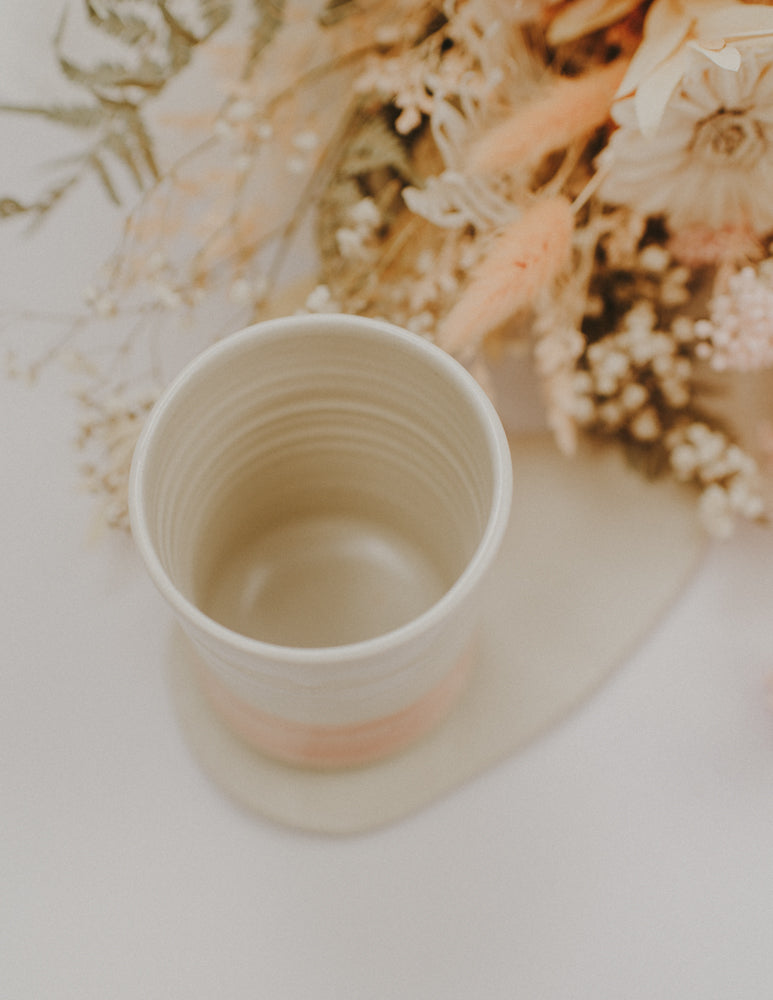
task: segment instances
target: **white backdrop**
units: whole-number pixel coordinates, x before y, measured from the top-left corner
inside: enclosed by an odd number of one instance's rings
[[[289,831],[241,811],[210,782],[192,758],[174,719],[162,658],[170,622],[126,537],[91,537],[93,503],[79,491],[73,442],[75,415],[68,374],[54,366],[34,388],[6,380],[0,393],[2,624],[5,648],[0,664],[0,995],[11,1000],[255,1000],[426,1000],[737,1000],[769,1000],[773,990],[773,718],[769,683],[773,672],[773,535],[768,528],[743,527],[732,542],[710,547],[696,576],[655,629],[600,690],[566,721],[501,765],[406,820],[361,837],[325,838]],[[118,217],[108,210],[89,220],[86,199],[76,199],[58,216],[51,236],[28,239],[14,221],[0,226],[4,306],[29,307],[79,298],[82,276],[113,241]],[[56,4],[5,2],[0,44],[0,78],[5,98],[44,94],[49,86],[48,43]],[[13,127],[0,117],[6,153]]]

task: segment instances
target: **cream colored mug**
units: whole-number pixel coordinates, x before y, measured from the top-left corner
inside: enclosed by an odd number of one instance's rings
[[[336,767],[367,763],[398,751],[432,728],[451,710],[471,666],[482,584],[497,553],[509,516],[512,480],[508,442],[493,405],[469,373],[455,360],[427,341],[385,322],[344,315],[303,315],[260,323],[216,343],[185,368],[158,401],[139,440],[132,465],[130,507],[133,535],[151,577],[198,651],[199,676],[213,707],[230,729],[261,751],[291,763],[317,767]]]

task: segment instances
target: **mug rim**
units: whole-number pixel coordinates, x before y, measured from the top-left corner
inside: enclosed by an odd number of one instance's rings
[[[447,618],[475,587],[498,552],[508,522],[512,498],[512,464],[508,440],[497,411],[480,385],[462,364],[437,345],[390,322],[351,314],[326,313],[286,316],[256,322],[216,341],[185,365],[159,396],[138,438],[131,464],[128,499],[131,533],[148,572],[157,589],[180,618],[210,638],[249,655],[279,662],[313,665],[335,659],[342,662],[361,659],[400,646],[433,629],[436,624]],[[355,642],[323,646],[297,646],[274,643],[239,633],[209,616],[181,592],[164,567],[151,537],[144,500],[147,466],[157,430],[175,399],[190,385],[205,374],[212,363],[238,353],[250,342],[281,338],[293,330],[305,332],[316,326],[320,336],[326,329],[343,327],[384,340],[398,340],[408,349],[437,367],[460,391],[478,414],[489,448],[493,473],[492,500],[480,541],[456,580],[431,606],[407,622],[389,630]]]

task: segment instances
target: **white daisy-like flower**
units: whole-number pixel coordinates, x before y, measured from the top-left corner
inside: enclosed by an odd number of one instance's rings
[[[641,129],[634,95],[618,101],[612,114],[619,126],[597,162],[604,176],[599,195],[611,203],[628,205],[645,214],[665,214],[673,230],[697,223],[717,229],[729,225],[747,225],[760,234],[773,229],[773,44],[744,46],[741,64],[736,70],[722,67],[698,50],[688,52],[685,72],[670,97],[654,134],[645,134]]]

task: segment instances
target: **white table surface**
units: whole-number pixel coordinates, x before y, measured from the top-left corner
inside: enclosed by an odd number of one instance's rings
[[[211,783],[193,760],[176,724],[161,660],[171,621],[125,536],[92,537],[93,502],[79,490],[73,444],[76,415],[67,374],[54,365],[33,388],[4,379],[0,396],[0,549],[4,651],[0,661],[0,997],[10,1000],[212,1000],[361,1000],[471,1000],[770,1000],[773,983],[773,529],[743,526],[731,542],[711,545],[694,579],[636,652],[570,718],[506,762],[415,815],[370,834],[343,838],[311,836],[273,825],[239,809]],[[48,257],[13,224],[0,227],[4,306],[61,305],[72,293],[86,260],[111,244],[113,219],[96,231],[77,224],[84,207],[76,200],[57,223],[70,239],[48,244]]]

